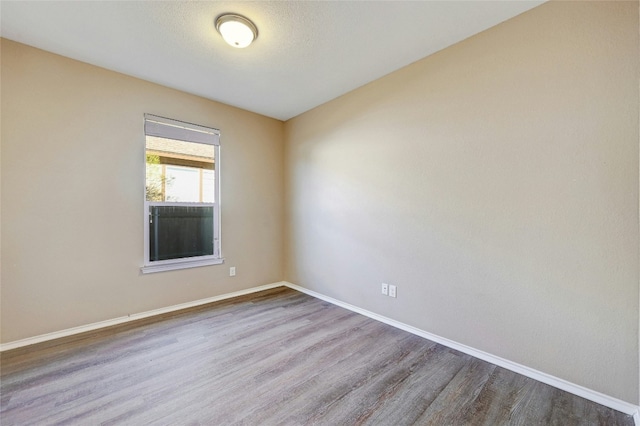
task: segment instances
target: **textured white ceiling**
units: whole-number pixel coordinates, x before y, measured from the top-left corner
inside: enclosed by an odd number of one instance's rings
[[[69,57],[282,120],[286,120],[536,6],[543,1],[260,1],[256,2],[194,1],[1,1],[0,6],[0,33],[3,37]],[[235,49],[225,44],[215,30],[213,22],[217,15],[229,12],[242,14],[254,21],[260,31],[256,42],[246,49]]]

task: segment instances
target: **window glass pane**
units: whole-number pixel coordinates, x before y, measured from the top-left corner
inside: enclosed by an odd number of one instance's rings
[[[187,206],[149,206],[150,219],[149,223],[150,247],[149,257],[150,261],[154,261],[199,256],[213,255],[214,251],[213,216],[213,207]]]
[[[215,146],[201,143],[187,142],[152,136],[146,136],[146,201],[165,202],[215,202],[214,170],[215,166]]]
[[[165,171],[166,180],[165,195],[166,201],[185,202],[200,202],[200,169],[177,166],[166,166]]]
[[[147,201],[163,201],[163,187],[162,166],[159,164],[150,163],[149,156],[147,156],[146,171],[146,197]]]
[[[202,187],[203,193],[202,202],[212,203],[215,202],[215,172],[212,170],[203,170],[202,181]]]

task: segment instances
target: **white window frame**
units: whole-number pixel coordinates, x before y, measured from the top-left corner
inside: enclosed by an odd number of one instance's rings
[[[146,191],[143,192],[144,196],[144,263],[141,269],[141,273],[149,273],[197,267],[219,264],[224,262],[221,252],[220,225],[220,216],[219,212],[220,198],[220,131],[216,129],[145,113],[144,118],[145,153],[146,160],[146,136],[154,136],[188,142],[214,145],[214,188],[215,194],[213,203],[156,202],[146,201]],[[214,251],[212,255],[154,261],[149,260],[150,240],[149,222],[150,210],[151,206],[186,206],[213,207],[213,222]],[[146,175],[145,177],[143,190],[146,186]]]

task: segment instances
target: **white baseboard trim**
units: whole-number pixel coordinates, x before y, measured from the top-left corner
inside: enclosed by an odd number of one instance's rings
[[[11,342],[0,344],[0,352],[18,348],[59,338],[69,336],[129,322],[145,318],[189,308],[257,292],[287,285],[283,282],[277,282],[221,295],[161,308],[139,313],[130,314],[126,316],[111,319],[59,331],[40,335]]]
[[[499,357],[417,328],[338,300],[288,282],[284,282],[285,286],[373,319],[427,339],[464,353],[523,375],[538,381],[568,392],[629,415],[633,416],[636,425],[640,426],[640,407],[618,399],[584,387],[528,367]]]

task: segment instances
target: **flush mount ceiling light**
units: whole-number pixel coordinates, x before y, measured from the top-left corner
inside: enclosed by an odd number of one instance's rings
[[[224,14],[216,17],[215,25],[217,30],[228,44],[236,48],[243,48],[248,46],[257,38],[258,32],[257,28],[253,22],[243,16],[235,14]]]

